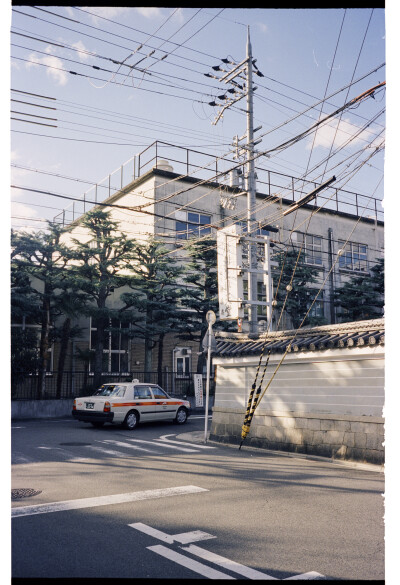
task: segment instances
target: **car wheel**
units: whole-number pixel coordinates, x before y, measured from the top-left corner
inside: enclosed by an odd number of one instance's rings
[[[185,408],[184,407],[180,407],[182,408],[179,408],[175,418],[174,421],[177,424],[182,424],[186,423],[187,419],[187,412]]]
[[[97,428],[103,427],[104,423],[105,422],[91,422],[92,426],[96,427]]]
[[[125,428],[129,430],[133,430],[138,424],[139,420],[139,416],[137,412],[135,411],[130,411],[126,416],[123,424]]]

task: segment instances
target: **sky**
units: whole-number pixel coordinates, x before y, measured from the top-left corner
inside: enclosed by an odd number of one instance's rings
[[[26,6],[13,6],[10,16],[11,108],[11,225],[16,228],[41,229],[65,208],[71,208],[71,197],[80,198],[86,191],[157,140],[219,156],[226,155],[232,148],[233,136],[243,136],[246,130],[245,99],[225,111],[223,117],[215,124],[220,108],[209,104],[225,93],[228,85],[204,74],[223,75],[212,66],[223,66],[222,57],[239,64],[246,56],[246,40],[249,27],[253,56],[263,77],[254,76],[254,127],[262,126],[257,135],[263,138],[257,150],[268,151],[297,136],[318,120],[385,79],[385,14],[383,9],[268,9],[53,6]],[[386,92],[384,88],[352,110],[347,109],[317,132],[292,146],[260,158],[262,168],[319,182],[335,174],[341,176],[336,185],[364,195],[383,199],[383,151],[373,152],[384,140]],[[49,191],[53,195],[44,195],[27,189]],[[327,166],[322,162],[330,153],[331,158]]]

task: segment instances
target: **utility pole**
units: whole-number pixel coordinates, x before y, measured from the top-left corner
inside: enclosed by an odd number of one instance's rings
[[[213,67],[214,72],[221,71],[225,74],[221,77],[208,73],[204,75],[225,83],[230,83],[233,87],[227,90],[225,94],[217,97],[224,103],[219,104],[215,101],[209,102],[210,106],[220,106],[220,110],[213,123],[215,125],[223,116],[225,110],[245,97],[247,102],[246,114],[247,124],[247,131],[241,138],[235,137],[235,144],[238,155],[240,155],[239,146],[245,157],[244,164],[246,169],[245,176],[245,190],[247,194],[247,217],[248,257],[249,264],[248,273],[248,291],[249,323],[250,333],[257,333],[257,244],[254,239],[258,225],[255,217],[256,199],[256,178],[254,158],[255,152],[254,147],[260,140],[255,142],[254,137],[255,132],[261,129],[261,126],[255,129],[253,123],[253,94],[256,88],[253,84],[253,67],[257,76],[264,77],[258,69],[252,56],[252,50],[250,38],[250,30],[248,26],[247,37],[246,59],[237,64],[227,59],[222,59],[223,63],[233,65],[232,69],[228,71],[219,65]],[[246,137],[246,144],[238,144]],[[228,96],[229,92],[233,97]]]
[[[247,150],[246,172],[247,210],[247,232],[249,237],[251,237],[256,226],[255,212],[256,200],[256,187],[255,174],[254,151],[253,105],[252,59],[252,50],[250,38],[250,29],[248,26],[247,37],[247,61],[246,74],[247,96]],[[257,273],[252,271],[257,269],[257,248],[255,242],[249,241],[249,264],[248,283],[249,319],[250,333],[257,333],[257,305],[251,303],[257,300]]]

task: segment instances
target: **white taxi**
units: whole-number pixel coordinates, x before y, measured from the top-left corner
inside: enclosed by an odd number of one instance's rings
[[[191,406],[189,401],[170,397],[167,393],[156,384],[140,383],[136,379],[131,383],[116,383],[104,384],[91,396],[75,398],[73,405],[72,416],[77,420],[90,423],[96,427],[102,427],[104,423],[121,424],[127,429],[132,430],[141,422],[164,420],[171,420],[178,424],[184,424],[191,412]]]

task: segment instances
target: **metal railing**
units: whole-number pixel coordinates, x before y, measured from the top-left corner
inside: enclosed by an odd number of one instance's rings
[[[161,167],[161,161],[166,160],[172,165],[174,173],[199,179],[219,183],[222,187],[230,185],[230,169],[238,165],[238,161],[228,156],[222,157],[161,141],[155,141],[93,186],[83,194],[80,200],[72,203],[55,216],[53,221],[66,226],[99,203],[103,202],[112,195],[126,187],[133,181],[152,169]],[[358,217],[362,212],[364,217],[369,217],[377,221],[383,221],[384,215],[381,199],[329,186],[324,192],[318,195],[313,204],[317,206],[324,205],[324,208],[352,215]],[[317,187],[317,183],[268,169],[256,164],[255,168],[257,175],[257,194],[295,201]],[[364,208],[368,208],[369,214],[364,212]]]
[[[93,374],[82,371],[64,371],[60,387],[58,389],[58,376],[56,371],[46,372],[43,391],[39,394],[38,387],[38,376],[34,374],[28,374],[20,373],[12,376],[11,395],[11,400],[32,400],[43,399],[48,400],[72,398],[92,394],[96,389],[93,385]],[[133,378],[143,382],[159,384],[169,395],[182,397],[194,395],[193,378],[193,372],[185,374],[168,371],[163,371],[160,377],[157,371],[148,372],[138,371],[137,372],[109,374],[105,372],[102,376],[102,383],[132,382]],[[210,395],[214,394],[214,380],[210,378]],[[206,376],[203,374],[203,388],[206,389]]]

